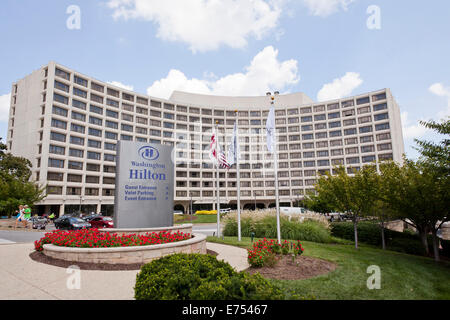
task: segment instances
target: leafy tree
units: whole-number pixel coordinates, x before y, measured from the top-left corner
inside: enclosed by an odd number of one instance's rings
[[[433,236],[433,248],[435,260],[439,261],[439,240],[437,236],[437,231],[445,221],[449,221],[450,185],[449,175],[444,174],[441,169],[432,164],[421,161],[414,161],[405,159],[403,167],[393,162],[385,163],[380,166],[384,181],[383,201],[396,215],[407,223],[415,227],[419,234],[425,249],[429,254],[427,236],[430,231]]]

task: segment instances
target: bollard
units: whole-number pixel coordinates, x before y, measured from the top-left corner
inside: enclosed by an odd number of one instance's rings
[[[251,232],[251,242],[253,243],[254,238],[255,234],[254,232]]]

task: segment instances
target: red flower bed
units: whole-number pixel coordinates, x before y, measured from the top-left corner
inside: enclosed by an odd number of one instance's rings
[[[98,229],[83,229],[85,230],[71,231],[65,231],[59,230],[48,233],[38,241],[35,241],[35,250],[42,251],[44,244],[52,244],[58,246],[82,248],[96,248],[117,247],[140,246],[160,244],[175,242],[190,239],[192,234],[179,232],[173,233],[166,231],[147,233],[144,235],[139,235],[133,234],[120,236],[115,233],[111,234],[107,232],[99,232]]]
[[[279,254],[286,255],[290,254],[294,258],[297,256],[302,254],[304,250],[301,245],[300,241],[290,242],[286,240],[280,244],[274,239],[269,240],[265,238],[254,243],[252,249],[248,249],[248,261],[251,266],[256,267],[261,267],[265,265],[274,265],[276,262],[276,255]]]

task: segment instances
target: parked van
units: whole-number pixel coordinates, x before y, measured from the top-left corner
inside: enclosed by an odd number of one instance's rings
[[[296,214],[304,214],[305,212],[305,208],[299,207],[280,207],[280,213],[287,214],[287,215]]]

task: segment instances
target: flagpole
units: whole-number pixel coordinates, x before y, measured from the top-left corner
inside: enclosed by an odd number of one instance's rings
[[[217,155],[216,168],[216,191],[217,203],[216,207],[217,211],[217,237],[220,238],[220,194],[219,187],[220,189],[219,182],[219,159],[220,155]],[[218,150],[218,121],[216,121],[216,127],[215,125],[216,131],[216,150]]]
[[[238,139],[239,139],[238,135],[237,124],[237,118],[235,121],[236,130],[235,145],[236,170],[237,198],[237,209],[238,229],[238,240],[240,243],[241,239],[241,216],[240,197],[240,177],[239,158],[239,154],[240,150],[238,149],[239,147]],[[236,109],[235,113],[236,117],[238,113]]]
[[[281,239],[280,220],[280,216],[279,197],[279,193],[278,172],[278,160],[277,147],[276,130],[275,132],[274,130],[275,138],[273,142],[273,149],[274,163],[275,185],[276,207],[277,232],[277,240],[280,245],[281,243]],[[271,105],[274,109],[274,99],[275,99],[272,95],[271,100]],[[275,91],[275,95],[279,94]],[[276,126],[274,129],[275,130]]]

